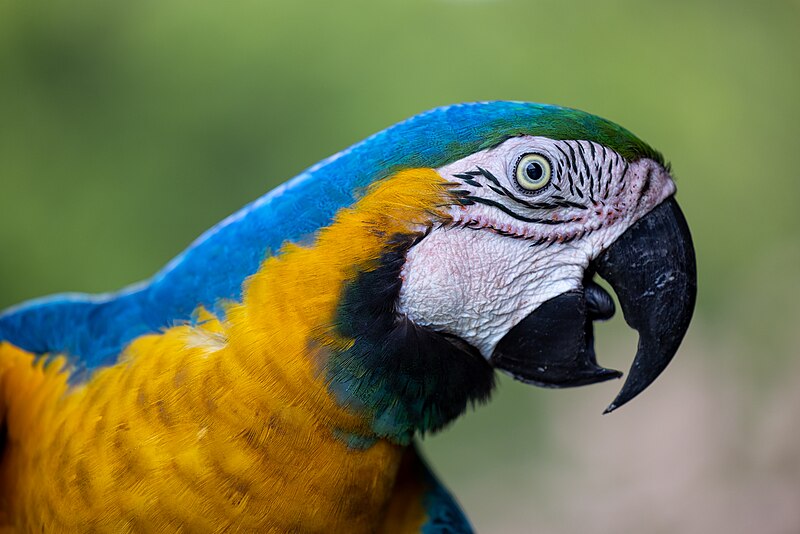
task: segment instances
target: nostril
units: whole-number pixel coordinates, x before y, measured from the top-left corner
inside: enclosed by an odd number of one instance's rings
[[[609,293],[599,285],[590,279],[585,285],[584,289],[587,312],[587,317],[592,320],[606,320],[611,318],[615,312],[615,305],[613,299]]]

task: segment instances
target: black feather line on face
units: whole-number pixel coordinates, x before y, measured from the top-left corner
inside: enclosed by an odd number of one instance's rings
[[[476,181],[474,179],[473,175],[469,174],[454,174],[453,176],[461,180],[469,185],[480,188],[484,186]]]
[[[498,209],[503,212],[512,217],[523,222],[550,225],[556,225],[565,224],[571,222],[575,222],[571,219],[563,220],[555,220],[524,216],[513,211],[504,205],[498,202],[480,197],[472,196],[468,196],[467,199],[473,202],[491,206]]]
[[[570,168],[568,164],[566,171],[566,175],[569,183],[570,189],[570,194],[573,195],[575,194],[575,185],[573,180],[572,173],[568,172]],[[565,159],[569,160],[569,156],[559,145],[555,145],[555,148],[563,155]],[[559,164],[560,166],[560,161]],[[581,197],[582,199],[582,194]]]
[[[517,196],[502,185],[498,179],[489,171],[478,166],[479,173],[483,176],[497,187],[503,191],[503,194],[522,206],[531,209],[543,209],[541,210],[555,209],[559,207],[573,207],[579,209],[588,209],[585,205],[568,201],[566,206],[560,203],[540,202],[533,202],[525,200]],[[494,187],[489,186],[494,190]]]
[[[573,147],[569,143],[565,143],[569,151],[570,156],[569,159],[571,163],[571,168],[576,169],[576,171],[578,167],[577,160]],[[584,184],[584,179],[582,174],[578,173],[580,180],[580,185],[583,186]]]
[[[373,430],[376,435],[406,445],[415,432],[425,432],[438,430],[464,412],[469,404],[487,400],[494,386],[494,371],[475,348],[459,338],[417,325],[408,318],[397,313],[396,306],[402,284],[400,276],[407,250],[422,236],[402,236],[395,239],[391,249],[382,256],[377,269],[359,273],[345,288],[336,315],[336,332],[344,337],[355,341],[352,347],[330,357],[326,371],[331,390],[343,405],[359,410],[366,410],[371,417]]]
[[[506,197],[525,208],[537,210],[554,210],[560,208],[572,208],[586,210],[587,206],[558,197],[555,202],[532,202],[519,198],[501,184],[499,180],[488,170],[478,167],[478,173],[494,185],[487,185],[490,189],[500,196]],[[518,213],[502,203],[474,195],[464,190],[454,190],[459,196],[457,201],[462,205],[472,205],[478,203],[491,206],[522,222],[549,225],[557,225],[575,222],[575,218],[556,220],[538,217],[529,217]],[[453,175],[457,177],[462,175]]]
[[[508,196],[503,190],[490,185],[489,188],[496,193],[501,196]]]
[[[591,202],[595,204],[594,191],[594,176],[589,167],[589,165],[586,159],[584,150],[581,143],[579,141],[577,144],[580,157],[583,164],[584,170],[589,181],[588,190],[588,195]]]

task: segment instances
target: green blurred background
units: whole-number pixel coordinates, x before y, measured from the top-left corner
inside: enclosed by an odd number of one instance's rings
[[[599,415],[620,383],[569,391],[544,391],[503,380],[494,400],[423,443],[433,464],[454,491],[481,532],[800,532],[800,364],[797,346],[800,341],[800,211],[800,178],[796,170],[800,117],[800,1],[783,2],[410,0],[402,1],[144,1],[0,1],[0,307],[56,291],[108,291],[149,276],[209,226],[315,162],[399,120],[437,105],[473,100],[512,99],[553,103],[583,109],[623,124],[663,152],[673,165],[681,202],[696,239],[700,290],[696,319],[680,353],[666,374],[640,399],[609,417]],[[618,317],[599,331],[598,351],[604,364],[627,369],[637,342]]]

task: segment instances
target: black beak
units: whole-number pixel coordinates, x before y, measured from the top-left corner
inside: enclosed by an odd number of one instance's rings
[[[685,218],[672,196],[634,224],[592,263],[589,273],[595,272],[608,281],[618,296],[626,322],[639,333],[639,346],[628,377],[620,393],[607,409],[606,414],[625,404],[649,386],[672,360],[685,334],[693,313],[696,295],[696,265],[691,236]],[[614,313],[613,302],[607,293],[591,281],[589,276],[582,289],[565,293],[546,302],[515,326],[499,342],[490,360],[493,365],[524,382],[547,387],[570,387],[600,382],[621,376],[620,372],[601,367],[597,364],[593,344],[593,321],[606,319]]]

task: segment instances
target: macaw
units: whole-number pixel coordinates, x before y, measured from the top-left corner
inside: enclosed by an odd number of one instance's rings
[[[628,324],[639,332],[639,345],[627,380],[607,411],[620,407],[648,387],[671,361],[690,323],[696,295],[695,257],[688,226],[674,198],[675,185],[662,156],[627,130],[609,121],[573,109],[522,102],[485,102],[440,107],[401,122],[319,163],[217,224],[148,281],[106,295],[64,294],[23,303],[0,314],[0,449],[0,524],[16,532],[472,532],[464,512],[419,455],[414,437],[442,429],[472,405],[489,399],[498,370],[526,383],[555,388],[592,384],[622,376],[598,364],[593,346],[593,322],[614,314],[614,300],[593,278],[600,275],[616,293]]]

